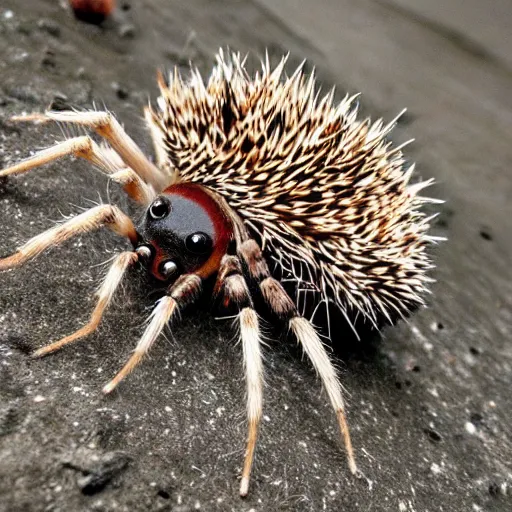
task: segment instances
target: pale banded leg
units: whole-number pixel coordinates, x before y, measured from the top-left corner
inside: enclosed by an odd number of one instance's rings
[[[173,317],[179,308],[183,307],[194,301],[198,296],[201,290],[202,281],[200,277],[194,274],[186,274],[179,277],[177,280],[169,289],[166,296],[159,300],[150,317],[146,328],[133,353],[126,364],[117,374],[113,379],[104,386],[103,392],[107,394],[113,391],[116,387],[140,362],[144,356],[150,349],[166,325]]]
[[[239,253],[246,263],[251,276],[257,280],[265,300],[272,310],[283,319],[287,320],[290,328],[294,333],[309,358],[321,380],[336,414],[343,442],[345,447],[349,469],[354,474],[358,473],[346,417],[345,408],[340,381],[325,348],[312,324],[305,318],[300,316],[293,302],[279,282],[271,276],[258,244],[253,240],[248,240],[239,247]]]
[[[111,113],[91,111],[87,112],[67,111],[50,111],[43,114],[34,114],[23,116],[17,116],[11,119],[18,121],[24,121],[43,122],[52,121],[78,124],[92,129],[107,140],[112,148],[118,153],[127,166],[132,169],[145,182],[159,192],[171,184],[168,176],[154,165],[144,154],[133,140],[124,130],[120,124]]]
[[[80,136],[58,143],[52,147],[41,151],[30,157],[25,159],[18,163],[0,171],[0,177],[24,173],[32,169],[69,155],[73,155],[85,159],[106,172],[113,180],[122,184],[130,197],[144,204],[148,204],[155,196],[154,190],[130,169],[126,165],[114,151],[100,146],[87,136]]]
[[[299,316],[294,316],[289,323],[291,329],[302,346],[308,356],[321,379],[337,417],[339,427],[343,440],[347,456],[348,465],[352,474],[357,474],[357,469],[351,439],[346,418],[345,407],[342,395],[341,385],[333,365],[326,351],[325,347],[312,324],[306,318]]]
[[[127,269],[138,261],[138,254],[134,252],[123,252],[115,257],[114,261],[97,292],[98,299],[97,304],[87,324],[72,334],[63,338],[58,341],[45,346],[34,352],[33,357],[41,357],[52,353],[73,342],[91,334],[96,330],[102,318],[104,312],[110,304],[115,293]]]
[[[145,206],[152,202],[156,195],[154,189],[150,186],[144,183],[130,168],[125,167],[116,171],[110,175],[110,179],[122,186],[124,190],[132,199]]]
[[[239,309],[238,317],[240,328],[240,336],[242,341],[247,390],[247,405],[248,425],[247,444],[240,488],[240,494],[243,498],[248,494],[249,484],[254,455],[262,413],[263,401],[263,360],[261,348],[261,338],[257,314],[253,308],[252,302],[247,284],[242,274],[240,262],[237,257],[226,255],[222,260],[215,288],[215,294],[223,293],[225,306],[232,301]]]
[[[109,175],[111,180],[121,185],[127,194],[133,199],[141,204],[146,205],[152,201],[155,197],[156,193],[153,187],[142,180],[131,168],[127,167],[120,155],[106,143],[95,145],[99,151],[104,163],[104,168]]]
[[[58,245],[73,236],[91,231],[103,226],[107,227],[118,234],[125,236],[135,245],[137,242],[138,236],[133,223],[128,216],[116,207],[111,205],[99,205],[88,210],[63,223],[56,226],[36,236],[20,247],[16,253],[8,257],[0,259],[0,271],[17,267],[29,260],[37,256],[50,247]]]
[[[263,361],[261,349],[261,341],[257,315],[253,308],[246,307],[240,311],[239,317],[240,325],[240,334],[243,347],[244,363],[247,385],[247,400],[248,432],[246,452],[240,487],[240,495],[244,497],[248,494],[250,477],[258,434],[259,425],[261,420],[263,403]]]
[[[132,355],[124,366],[111,381],[104,385],[103,392],[107,394],[113,391],[117,386],[139,363],[145,354],[147,353],[175,312],[177,307],[177,301],[169,296],[164,296],[157,304],[149,319],[149,323],[146,328]]]

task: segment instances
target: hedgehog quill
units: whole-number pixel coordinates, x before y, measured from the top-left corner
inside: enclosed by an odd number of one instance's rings
[[[313,74],[307,76],[301,67],[291,76],[284,75],[285,57],[273,70],[266,58],[260,72],[250,76],[240,55],[219,53],[210,78],[205,81],[194,67],[186,79],[176,70],[167,80],[159,76],[160,97],[155,108],[148,106],[144,115],[154,143],[155,163],[141,151],[110,112],[88,111],[49,112],[16,118],[23,121],[71,123],[93,130],[102,140],[101,145],[88,136],[73,137],[1,171],[0,176],[20,174],[68,155],[84,158],[123,187],[128,196],[146,209],[138,226],[114,204],[98,205],[30,239],[13,255],[0,260],[0,271],[15,268],[70,238],[105,226],[131,242],[133,249],[118,253],[98,290],[98,301],[88,323],[76,332],[36,351],[35,356],[46,355],[94,332],[128,269],[139,263],[166,286],[165,295],[157,302],[134,352],[120,371],[102,390],[110,393],[139,363],[177,312],[196,301],[207,281],[214,282],[213,293],[222,305],[236,309],[246,377],[248,433],[239,494],[247,496],[263,405],[263,382],[262,335],[249,284],[254,284],[267,305],[296,338],[319,375],[337,418],[351,473],[357,473],[340,381],[315,326],[299,312],[298,302],[283,288],[283,280],[294,283],[297,292],[309,290],[317,306],[331,303],[338,307],[349,324],[358,316],[376,327],[404,316],[422,304],[431,279],[427,274],[433,266],[426,247],[437,239],[428,234],[430,219],[421,209],[422,205],[436,200],[418,195],[432,180],[411,184],[414,166],[405,167],[402,150],[386,138],[396,122],[359,120],[355,97],[347,97],[335,105],[333,92],[321,98]]]

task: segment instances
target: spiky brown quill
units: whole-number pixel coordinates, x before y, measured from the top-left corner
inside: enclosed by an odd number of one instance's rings
[[[423,297],[430,280],[426,272],[433,267],[425,247],[436,238],[428,235],[430,218],[420,210],[422,204],[436,201],[417,194],[434,180],[410,185],[414,164],[406,168],[401,147],[394,146],[387,138],[397,119],[386,125],[380,120],[358,119],[356,96],[346,97],[338,104],[334,104],[334,90],[320,99],[314,75],[306,76],[301,65],[291,77],[284,76],[285,57],[273,71],[267,60],[259,73],[249,76],[239,54],[224,55],[221,51],[209,80],[205,83],[198,70],[192,69],[190,79],[184,80],[176,70],[167,83],[160,81],[161,93],[157,111],[149,109],[147,118],[167,158],[179,173],[178,180],[202,183],[220,193],[240,215],[248,227],[259,236],[273,260],[302,287],[319,292],[319,301],[335,302],[348,318],[360,312],[374,324],[402,316],[424,302]]]

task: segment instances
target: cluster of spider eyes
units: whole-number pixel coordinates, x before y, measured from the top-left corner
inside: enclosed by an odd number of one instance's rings
[[[185,248],[192,253],[198,255],[204,255],[211,251],[213,246],[213,242],[210,236],[203,232],[197,232],[187,236],[185,240]],[[151,205],[149,209],[149,216],[154,220],[161,220],[168,216],[171,211],[171,205],[166,201],[161,198],[157,198]]]

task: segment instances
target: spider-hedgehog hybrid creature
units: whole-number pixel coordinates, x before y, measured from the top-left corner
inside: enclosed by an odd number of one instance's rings
[[[36,357],[48,354],[94,331],[128,268],[139,262],[167,286],[164,297],[157,302],[143,335],[125,366],[102,390],[109,394],[138,364],[175,313],[196,300],[206,280],[215,279],[214,295],[237,309],[247,385],[248,438],[239,494],[247,495],[263,401],[263,371],[260,327],[248,284],[256,284],[263,299],[295,335],[319,375],[335,411],[352,474],[357,472],[339,379],[314,325],[303,315],[268,265],[274,263],[279,275],[295,282],[298,291],[312,292],[317,304],[334,302],[349,322],[359,315],[376,326],[403,316],[421,304],[430,279],[426,274],[432,265],[425,247],[436,238],[427,235],[430,219],[420,211],[421,204],[434,201],[417,194],[432,181],[409,185],[414,166],[406,168],[401,150],[385,138],[396,122],[358,120],[355,96],[334,104],[333,92],[320,99],[313,74],[307,78],[301,66],[291,77],[284,76],[285,57],[274,70],[265,59],[261,72],[249,77],[240,55],[220,53],[207,84],[195,69],[185,81],[176,70],[167,82],[159,75],[160,96],[157,110],[147,107],[144,114],[154,143],[156,163],[146,157],[109,112],[50,112],[22,117],[26,120],[72,123],[90,128],[106,141],[100,146],[87,136],[68,139],[0,172],[0,176],[19,174],[67,155],[84,158],[108,174],[134,200],[147,208],[138,227],[117,206],[101,204],[31,239],[13,255],[0,260],[0,270],[12,269],[71,237],[104,226],[129,239],[134,249],[117,255],[98,292],[98,301],[88,324],[76,332],[35,352]]]

